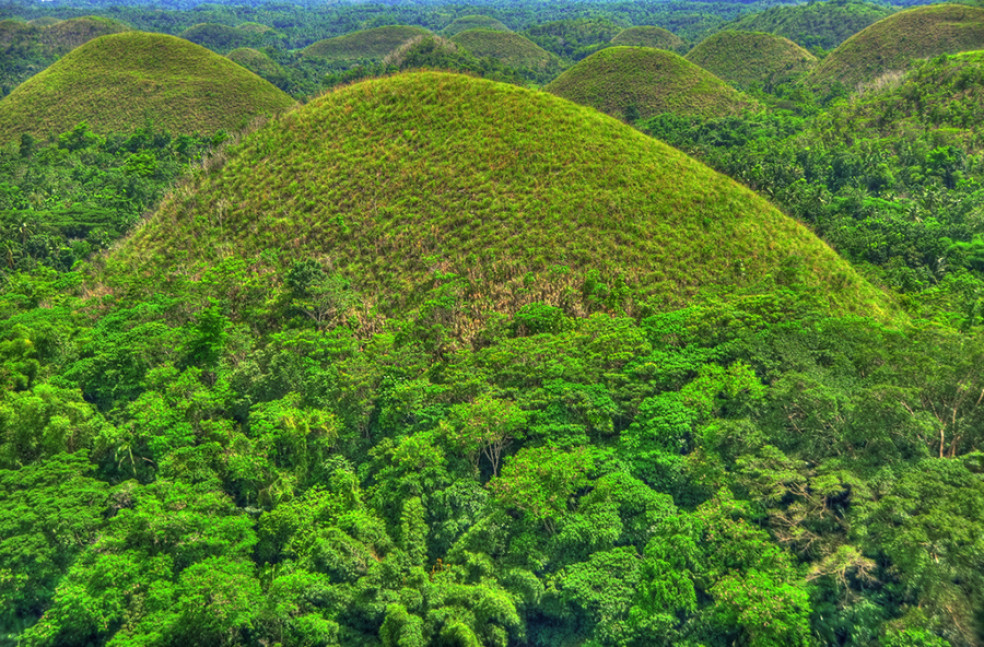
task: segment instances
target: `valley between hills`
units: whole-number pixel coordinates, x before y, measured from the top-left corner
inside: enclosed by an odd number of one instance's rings
[[[777,2],[445,0],[373,3],[19,0],[0,6],[0,646],[715,647],[978,647],[984,635],[984,4],[895,5],[851,0]]]

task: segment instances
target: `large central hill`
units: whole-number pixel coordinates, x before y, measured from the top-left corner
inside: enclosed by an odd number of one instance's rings
[[[576,314],[597,307],[638,313],[643,304],[656,308],[686,303],[701,290],[768,292],[778,283],[797,283],[823,297],[835,312],[885,313],[885,297],[861,280],[851,267],[807,230],[746,189],[679,152],[611,118],[546,93],[454,74],[423,72],[372,80],[338,89],[275,120],[247,138],[225,165],[165,202],[151,219],[108,258],[104,277],[110,286],[150,284],[157,291],[169,280],[184,281],[225,258],[245,258],[251,270],[278,280],[297,259],[313,258],[351,284],[360,301],[384,316],[419,306],[430,309],[466,337],[493,311],[510,312],[530,302],[548,302]],[[427,291],[447,282],[448,291],[426,297]]]
[[[0,102],[0,143],[26,133],[42,137],[67,131],[85,120],[95,132],[130,131],[152,122],[177,134],[240,128],[256,117],[276,113],[291,105],[293,100],[268,82],[229,60],[200,46],[174,36],[137,32],[126,32],[95,39],[74,50],[47,69],[26,81]]]
[[[547,91],[581,104],[590,106],[608,114],[631,121],[665,112],[710,117],[718,117],[733,114],[753,105],[752,101],[709,72],[674,53],[659,49],[639,47],[612,47],[600,51],[579,62],[545,87]]]
[[[942,4],[920,7],[894,14],[873,24],[849,39],[827,56],[811,74],[809,82],[823,88],[839,82],[852,91],[860,85],[874,81],[884,74],[908,69],[919,59],[984,48],[984,8],[953,4]]]

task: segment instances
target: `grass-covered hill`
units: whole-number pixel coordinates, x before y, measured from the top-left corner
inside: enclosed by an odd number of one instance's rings
[[[178,134],[240,128],[259,116],[277,113],[293,103],[292,99],[266,81],[231,61],[202,47],[173,36],[140,32],[127,32],[97,38],[74,50],[47,69],[25,82],[0,102],[0,142],[6,142],[25,132],[40,137],[67,131],[84,120],[96,132],[120,132],[131,131],[150,122]]]
[[[726,30],[713,35],[698,44],[686,55],[686,59],[709,71],[715,75],[743,89],[759,86],[768,89],[788,81],[813,68],[817,63],[816,57],[789,39],[769,33]]]
[[[769,292],[778,284],[798,284],[807,292],[813,287],[835,312],[885,313],[886,300],[809,231],[748,190],[672,148],[598,112],[545,93],[456,74],[421,72],[365,81],[338,89],[274,120],[248,137],[223,167],[165,201],[160,210],[110,256],[103,276],[118,289],[152,277],[155,291],[227,259],[244,259],[251,270],[277,282],[296,259],[313,258],[336,277],[324,294],[328,311],[354,304],[361,317],[402,313],[416,307],[451,325],[458,335],[469,336],[494,312],[513,312],[532,301],[561,306],[573,315],[600,309],[638,313],[686,303],[703,290]]]
[[[500,61],[509,66],[536,69],[546,68],[557,60],[552,54],[521,35],[510,32],[481,28],[462,31],[451,38],[452,42],[481,58],[492,58]]]
[[[130,30],[129,25],[118,20],[96,16],[86,16],[60,21],[45,27],[41,34],[41,41],[46,49],[52,53],[61,56],[89,41],[104,35],[118,33]]]
[[[915,60],[984,48],[984,8],[954,4],[941,4],[919,7],[894,14],[873,24],[849,39],[828,55],[810,75],[809,82],[818,88],[828,88],[839,81],[851,92],[866,83],[873,82],[884,74],[907,70]]]
[[[416,26],[395,25],[369,29],[319,41],[301,50],[302,56],[334,62],[381,61],[386,55],[413,38],[429,34],[429,30]]]
[[[183,30],[178,36],[214,51],[223,54],[235,49],[252,45],[254,39],[250,33],[232,26],[216,23],[200,23]]]
[[[752,101],[709,72],[674,53],[651,48],[614,47],[599,51],[567,70],[544,88],[549,92],[620,118],[630,121],[666,112],[688,115],[722,116],[738,112],[752,105]]]
[[[790,6],[773,7],[764,11],[747,15],[727,25],[727,29],[745,31],[773,33],[789,39],[806,48],[833,49],[850,37],[872,24],[892,14],[894,10],[889,6],[856,0],[828,0]]]
[[[266,53],[253,48],[242,47],[232,50],[225,56],[234,62],[279,87],[285,82],[286,74],[285,69],[272,59]]]
[[[687,45],[685,41],[666,29],[655,26],[634,26],[619,32],[610,42],[616,46],[633,46],[648,47],[680,52],[686,49]]]
[[[441,31],[441,34],[446,37],[451,37],[461,32],[473,29],[486,29],[498,31],[511,31],[504,23],[492,17],[481,15],[467,15],[457,18]]]

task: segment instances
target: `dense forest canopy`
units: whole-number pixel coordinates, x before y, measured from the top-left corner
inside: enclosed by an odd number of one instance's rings
[[[984,53],[980,3],[903,11],[913,3],[819,2],[404,2],[374,3],[50,1],[0,6],[0,125],[51,119],[48,131],[19,128],[0,139],[0,645],[135,645],[571,647],[732,646],[973,647],[984,645]],[[230,77],[246,79],[279,102],[263,119],[222,121],[213,103]],[[866,29],[893,65],[862,84],[832,73],[820,85],[811,69],[849,59]],[[202,66],[202,84],[171,76],[176,58],[141,54],[174,43]],[[637,26],[679,51],[619,46],[618,36]],[[955,36],[925,49],[925,19],[944,13],[963,18],[932,22]],[[725,111],[713,111],[699,86],[738,100]],[[161,100],[191,119],[170,122]],[[115,56],[85,57],[109,42]],[[93,106],[102,92],[122,108]]]

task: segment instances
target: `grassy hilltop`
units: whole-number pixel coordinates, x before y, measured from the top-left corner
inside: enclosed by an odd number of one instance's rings
[[[232,61],[274,84],[279,86],[286,78],[286,71],[265,53],[252,48],[242,47],[229,52],[226,56]]]
[[[211,132],[241,127],[257,116],[279,112],[294,103],[289,97],[266,81],[229,60],[199,46],[174,36],[136,32],[127,32],[95,39],[78,48],[44,71],[24,83],[0,102],[0,142],[8,141],[24,133],[42,137],[69,130],[84,120],[97,132],[130,131],[150,121],[175,133]]]
[[[431,34],[427,29],[415,26],[396,25],[369,29],[319,41],[301,50],[302,56],[321,59],[332,62],[354,62],[364,60],[380,61],[388,54],[401,45],[416,37]]]
[[[898,13],[881,20],[852,37],[828,55],[810,75],[807,82],[824,89],[839,81],[851,91],[861,85],[875,81],[883,74],[901,71],[910,68],[915,60],[929,58],[934,56],[984,48],[984,8],[953,4],[942,4],[919,7]]]
[[[818,60],[809,52],[788,39],[772,34],[760,32],[744,32],[727,30],[713,35],[698,44],[686,55],[686,59],[707,70],[718,77],[743,89],[758,85],[769,88],[792,79],[815,66]]]
[[[736,113],[753,103],[719,78],[676,54],[662,50],[650,48],[612,47],[598,52],[578,63],[545,87],[547,91],[575,102],[593,107],[608,114],[625,119],[644,118],[665,112],[712,117]]]
[[[476,29],[486,29],[506,32],[511,31],[505,24],[498,20],[488,16],[480,15],[466,15],[458,18],[453,21],[440,32],[446,37],[450,37],[467,30]]]
[[[130,30],[130,26],[121,21],[103,17],[93,16],[86,16],[60,21],[45,27],[41,32],[40,40],[46,50],[55,55],[60,56],[89,41],[104,35],[118,33]]]
[[[352,285],[359,302],[385,316],[421,306],[422,296],[439,284],[450,283],[439,307],[461,335],[473,333],[492,312],[512,312],[535,300],[561,306],[576,315],[600,307],[631,312],[686,303],[702,291],[770,291],[774,282],[793,282],[817,289],[835,312],[885,313],[885,300],[819,239],[748,190],[677,151],[605,115],[542,92],[453,74],[426,72],[367,81],[339,89],[284,115],[250,136],[224,167],[166,201],[155,215],[108,259],[106,275],[117,288],[153,275],[156,290],[164,280],[180,280],[224,258],[246,258],[253,271],[283,277],[292,260],[312,256]]]
[[[463,31],[453,36],[450,40],[476,56],[494,58],[510,66],[543,69],[558,60],[553,55],[523,36],[515,33],[484,28]]]
[[[212,23],[199,23],[182,31],[178,36],[216,52],[224,54],[232,50],[254,44],[255,38],[255,33],[224,24]]]
[[[686,42],[668,30],[654,26],[634,26],[626,29],[618,33],[610,42],[615,46],[628,46],[649,47],[679,52],[685,50],[687,46]]]

